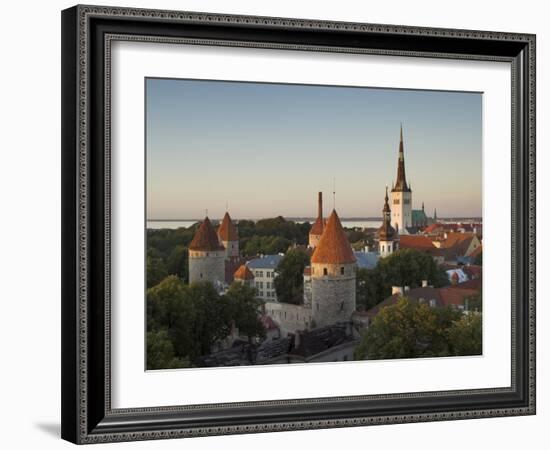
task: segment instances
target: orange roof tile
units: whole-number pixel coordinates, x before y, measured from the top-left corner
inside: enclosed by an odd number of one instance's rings
[[[194,237],[189,246],[190,250],[206,251],[210,251],[223,250],[224,248],[220,243],[217,235],[208,217],[206,217],[199,227]]]
[[[453,247],[462,243],[470,240],[474,238],[476,234],[465,232],[466,233],[454,232],[448,232],[446,238],[443,242],[443,247],[448,248]]]
[[[441,300],[442,306],[459,305],[463,305],[466,298],[473,297],[479,294],[479,291],[475,289],[466,289],[458,287],[456,288],[446,287],[439,289]]]
[[[237,270],[234,275],[234,279],[249,280],[254,279],[254,275],[253,274],[247,266],[243,264]]]
[[[316,248],[311,258],[311,263],[341,264],[357,262],[339,218],[335,210],[333,210],[327,222],[322,235]]]
[[[436,247],[432,244],[432,240],[425,236],[419,235],[401,235],[399,239],[399,247],[403,249],[407,248],[420,249],[432,249]]]
[[[226,212],[220,225],[218,229],[218,236],[221,241],[238,241],[238,233],[236,228],[228,212]]]
[[[433,223],[425,228],[423,231],[423,232],[427,233],[431,233],[436,231],[440,229],[442,229],[442,225],[438,223]]]
[[[310,235],[322,235],[324,226],[324,222],[322,217],[318,217],[312,226],[309,232]]]

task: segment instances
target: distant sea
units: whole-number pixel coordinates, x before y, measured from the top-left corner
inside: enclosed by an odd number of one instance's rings
[[[178,221],[176,220],[172,221],[166,220],[147,220],[147,229],[174,229],[182,227],[188,228],[197,222],[196,220],[182,220]],[[381,219],[341,219],[342,225],[346,228],[376,228],[380,227],[382,223]],[[294,221],[300,223],[307,221],[303,219],[297,219]],[[308,221],[312,224],[315,219],[309,219]]]

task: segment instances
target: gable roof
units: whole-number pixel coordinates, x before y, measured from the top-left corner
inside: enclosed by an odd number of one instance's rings
[[[333,210],[328,220],[325,228],[317,246],[311,258],[311,263],[341,264],[357,262],[339,218],[335,210]]]
[[[208,217],[205,217],[204,221],[201,224],[197,230],[189,246],[189,250],[207,251],[211,251],[224,250],[224,247],[220,244],[217,233],[215,231]]]
[[[248,267],[244,264],[242,264],[237,270],[234,274],[234,279],[249,280],[254,279],[254,275],[253,274]]]
[[[220,225],[218,229],[218,236],[221,241],[238,241],[238,233],[236,228],[228,212],[226,212]]]

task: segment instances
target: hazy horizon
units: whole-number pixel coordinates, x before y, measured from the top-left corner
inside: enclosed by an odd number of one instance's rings
[[[240,219],[271,217],[307,218],[316,216],[318,190],[324,192],[324,212],[327,216],[333,208],[333,179],[336,183],[336,209],[342,218],[381,218],[385,185],[390,186],[396,175],[400,123],[403,123],[407,181],[412,184],[413,209],[420,209],[424,201],[427,215],[432,216],[435,207],[439,217],[481,217],[482,205],[482,94],[474,93],[322,86],[160,79],[146,79],[147,220],[168,220],[203,218],[207,209],[210,217],[221,218],[227,209],[233,218]]]

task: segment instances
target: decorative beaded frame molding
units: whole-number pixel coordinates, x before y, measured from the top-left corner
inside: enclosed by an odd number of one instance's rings
[[[90,6],[77,6],[63,12],[63,131],[63,256],[62,437],[76,443],[90,443],[370,425],[535,414],[535,35],[523,34],[277,18]],[[511,62],[512,68],[512,378],[511,387],[503,388],[274,401],[127,409],[112,409],[110,399],[110,181],[110,89],[111,43],[116,40],[274,49],[497,61]],[[138,23],[143,27],[153,23],[184,27],[240,27],[252,35],[262,29],[281,35],[289,32],[312,31],[383,37],[409,37],[472,41],[472,49],[481,42],[502,44],[501,48],[513,47],[508,53],[495,51],[486,54],[464,51],[448,52],[429,49],[364,47],[297,42],[285,43],[260,40],[159,36],[135,32],[103,33],[100,40],[90,31],[92,20],[104,20],[121,23]],[[399,400],[405,406],[382,413],[358,411],[353,407],[336,415],[330,407],[345,402],[377,402]],[[278,409],[279,420],[240,420],[245,409],[257,414],[253,408]],[[97,117],[90,112],[101,93],[103,124],[95,141],[92,128],[98,128]],[[208,425],[209,411],[235,412],[235,420],[213,418]],[[314,405],[326,408],[325,416],[319,413],[315,418],[302,419]],[[284,418],[280,411],[286,407],[288,411],[302,406],[304,413]],[[445,408],[436,401],[443,398],[464,401]],[[103,73],[103,94],[91,81]],[[420,407],[419,401],[434,401],[434,407]],[[490,399],[508,395],[502,405]],[[199,412],[200,418],[185,418],[191,412]],[[100,149],[102,153],[99,166],[94,162]],[[100,274],[91,270],[97,266],[103,269]],[[98,52],[103,58],[94,59]]]

